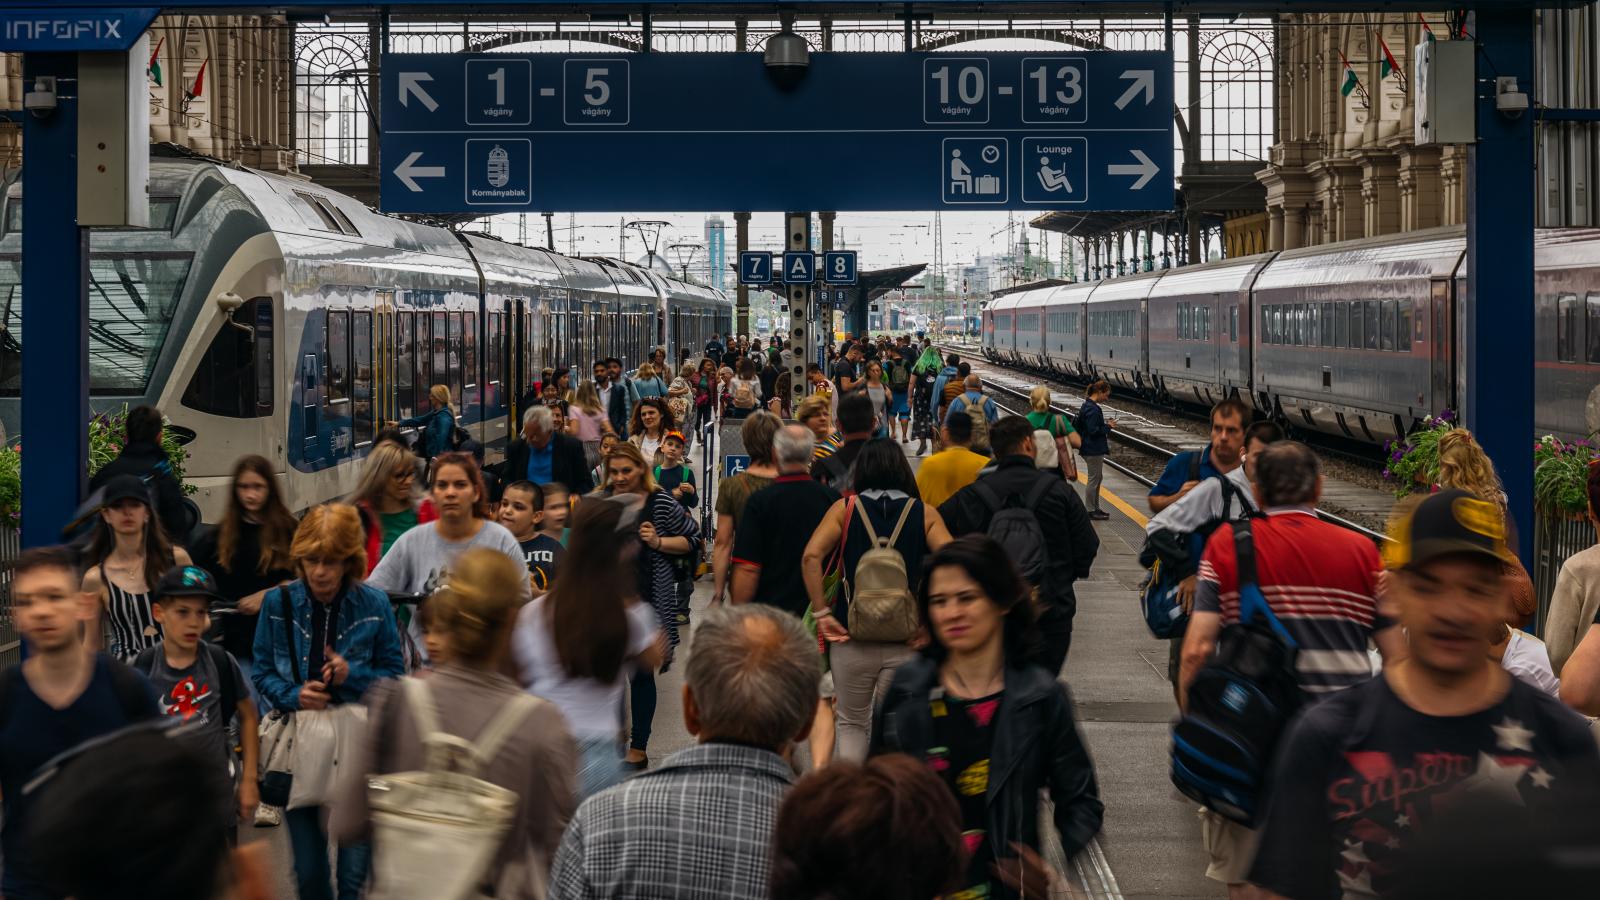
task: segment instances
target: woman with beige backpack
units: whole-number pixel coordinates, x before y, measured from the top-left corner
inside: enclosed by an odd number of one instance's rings
[[[367,898],[429,897],[438,898],[490,896],[503,900],[543,899],[549,867],[576,802],[576,745],[557,706],[531,696],[508,676],[512,636],[527,579],[526,569],[499,551],[474,547],[456,558],[447,579],[427,600],[430,633],[438,631],[448,658],[426,677],[379,683],[368,695],[369,724],[352,766],[346,767],[330,827],[341,844],[371,839],[373,883]]]

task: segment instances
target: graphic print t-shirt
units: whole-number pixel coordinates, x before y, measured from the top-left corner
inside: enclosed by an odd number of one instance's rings
[[[1415,711],[1397,697],[1383,676],[1334,695],[1305,711],[1292,727],[1277,752],[1268,811],[1250,882],[1285,896],[1299,898],[1387,897],[1394,887],[1404,853],[1448,820],[1451,809],[1474,801],[1500,802],[1527,811],[1536,821],[1561,801],[1564,792],[1592,789],[1600,772],[1600,752],[1583,719],[1553,699],[1513,677],[1506,697],[1486,710],[1462,717],[1434,717]]]
[[[192,665],[179,669],[170,665],[161,646],[150,648],[135,661],[134,668],[148,677],[156,692],[161,713],[185,723],[202,723],[195,735],[207,757],[216,760],[219,766],[228,766],[232,756],[227,730],[236,710],[222,708],[223,693],[231,693],[235,703],[250,696],[241,670],[231,656],[227,656],[228,672],[218,672],[214,653],[202,642]],[[231,679],[233,687],[228,692],[223,689],[224,679]]]
[[[935,732],[943,745],[930,749],[927,765],[947,783],[956,796],[962,814],[963,842],[970,861],[961,889],[946,895],[946,900],[979,900],[999,895],[999,885],[992,882],[991,866],[995,857],[987,835],[987,792],[990,773],[995,721],[1003,696],[1002,692],[974,700],[963,700],[948,696],[931,702]]]
[[[521,550],[532,578],[534,593],[543,593],[550,589],[565,551],[561,542],[550,536],[540,533],[530,540],[520,542]]]

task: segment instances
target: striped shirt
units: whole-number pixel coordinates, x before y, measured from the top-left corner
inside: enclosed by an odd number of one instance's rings
[[[1296,668],[1303,691],[1318,694],[1344,689],[1369,679],[1372,674],[1368,646],[1378,616],[1376,595],[1381,560],[1371,540],[1318,519],[1311,510],[1302,508],[1269,509],[1253,526],[1258,584],[1267,603],[1297,645]],[[1220,612],[1224,626],[1238,622],[1239,604],[1238,578],[1232,525],[1223,524],[1209,537],[1200,566],[1195,609],[1202,612]]]

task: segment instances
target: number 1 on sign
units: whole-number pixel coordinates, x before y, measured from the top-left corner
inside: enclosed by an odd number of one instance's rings
[[[487,76],[488,80],[494,83],[495,89],[495,99],[494,104],[497,106],[504,106],[506,102],[506,69],[502,67],[496,69]]]

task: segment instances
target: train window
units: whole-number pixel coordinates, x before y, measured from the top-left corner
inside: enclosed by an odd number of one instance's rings
[[[397,315],[395,398],[397,418],[408,418],[414,414],[415,372],[415,313],[403,312]]]
[[[1411,298],[1407,297],[1395,302],[1394,348],[1402,353],[1411,353]]]
[[[1565,362],[1577,362],[1579,347],[1583,344],[1582,323],[1578,315],[1578,298],[1573,294],[1565,294],[1558,297],[1556,322],[1557,330],[1557,360]]]
[[[1348,346],[1349,336],[1349,305],[1344,302],[1333,302],[1333,312],[1334,326],[1332,347],[1341,348]]]
[[[497,312],[487,314],[486,350],[486,385],[489,395],[488,402],[492,405],[497,405],[499,391],[503,380],[504,356],[507,348],[504,339],[504,314]]]
[[[342,311],[329,311],[326,317],[326,343],[324,357],[324,418],[335,419],[349,414],[350,386],[350,364],[349,347],[350,313]]]
[[[1334,316],[1334,303],[1324,301],[1321,305],[1320,322],[1320,346],[1325,347],[1334,346],[1333,341],[1335,333]]]
[[[449,366],[447,360],[447,349],[448,331],[446,322],[447,316],[443,311],[430,314],[429,355],[429,381],[421,385],[430,391],[433,384],[449,384]]]
[[[1296,346],[1302,346],[1304,342],[1303,326],[1304,322],[1304,304],[1294,304],[1289,307],[1290,327],[1289,344]]]
[[[1367,300],[1362,302],[1364,307],[1363,324],[1364,345],[1366,349],[1378,349],[1379,343],[1379,300]]]
[[[233,321],[250,327],[244,329],[233,327],[224,320],[206,352],[201,358],[182,398],[183,405],[204,413],[237,418],[263,417],[272,414],[274,401],[273,360],[273,321],[271,297],[256,297],[248,301],[234,314]]]
[[[1363,316],[1362,312],[1363,306],[1360,300],[1347,303],[1349,310],[1349,342],[1347,346],[1351,349],[1361,349],[1364,343],[1362,335]]]
[[[1380,312],[1380,349],[1390,351],[1395,350],[1395,331],[1397,312],[1396,301],[1392,300],[1381,301]]]
[[[301,191],[293,191],[294,195],[300,202],[299,208],[303,219],[314,228],[333,232],[343,232],[339,223],[334,217],[330,210],[323,205],[315,195]]]
[[[1304,305],[1305,324],[1304,328],[1305,346],[1320,346],[1320,321],[1318,305],[1314,303]]]
[[[1587,338],[1587,347],[1586,358],[1589,363],[1600,363],[1600,294],[1589,293],[1586,298]]]
[[[354,439],[356,446],[368,445],[374,438],[372,330],[373,313],[366,311],[353,313],[351,325],[352,365],[352,414],[354,421]]]
[[[1234,303],[1230,308],[1229,317],[1229,340],[1234,343],[1238,343],[1239,305]]]
[[[444,347],[445,371],[449,374],[440,381],[450,387],[452,396],[456,401],[459,410],[464,402],[462,372],[463,343],[462,338],[462,313],[453,312],[448,314],[448,340]],[[436,328],[435,339],[436,343],[440,341],[440,332]]]

